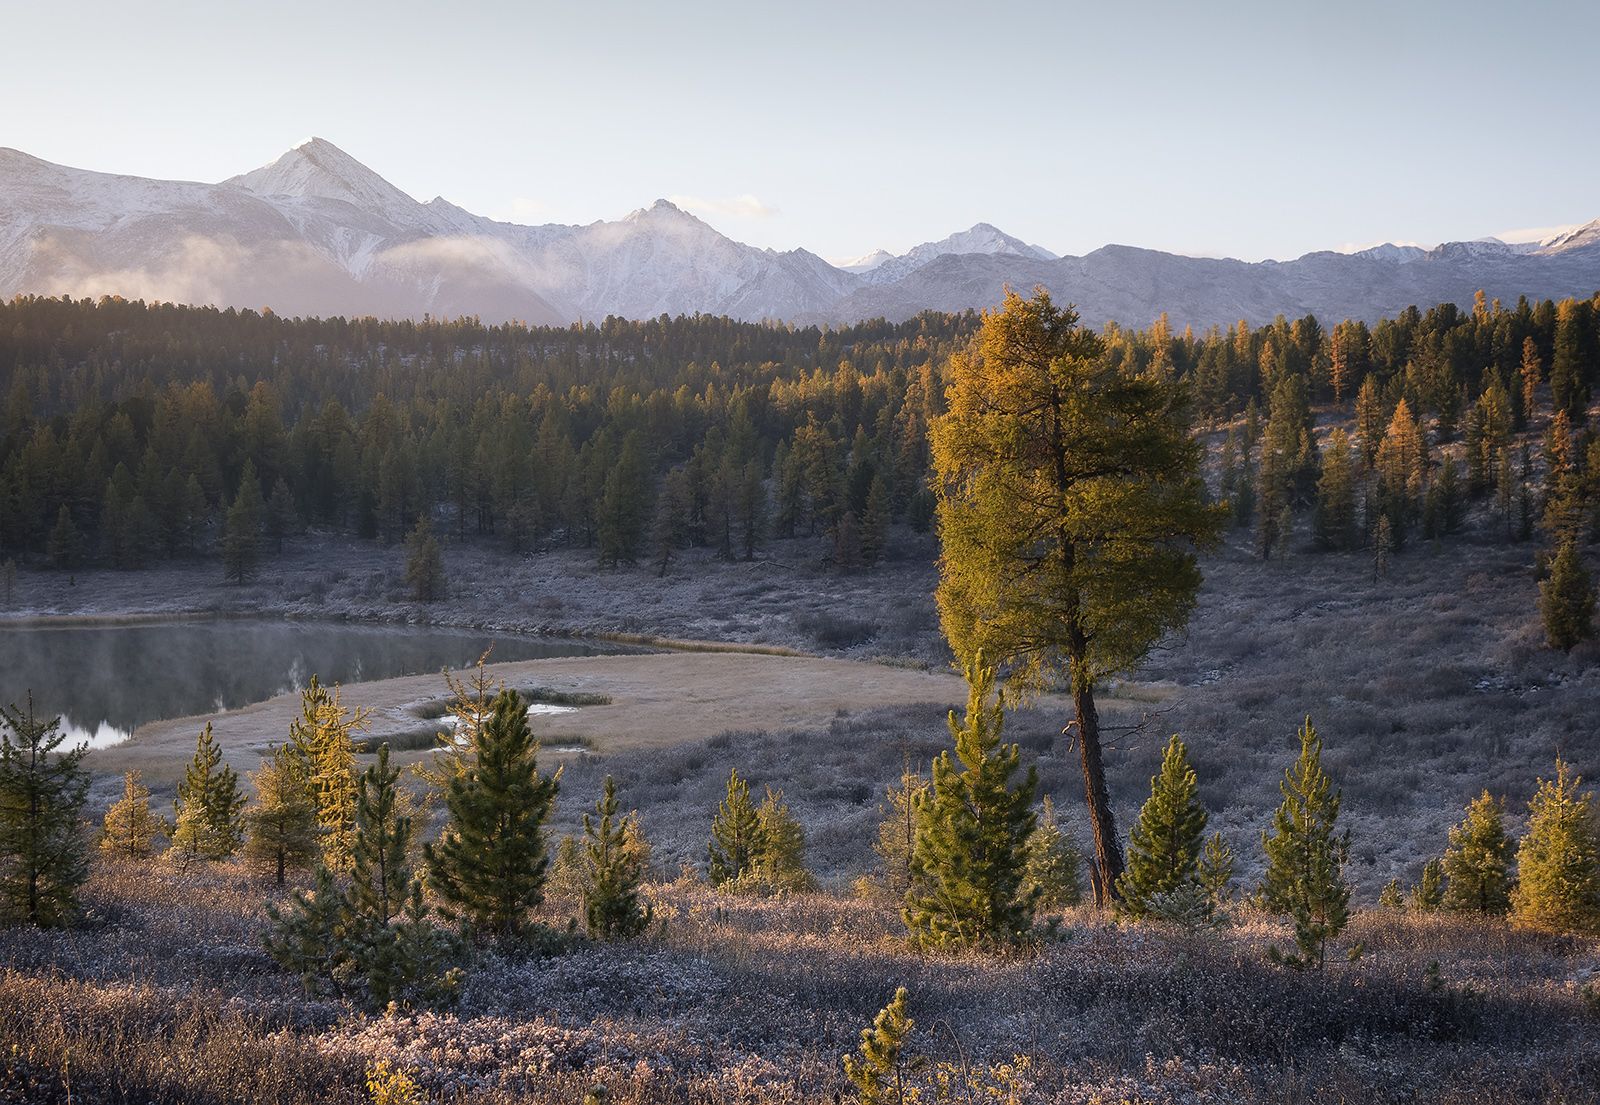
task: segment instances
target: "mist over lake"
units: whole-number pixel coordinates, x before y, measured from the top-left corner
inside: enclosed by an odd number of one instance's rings
[[[70,743],[87,739],[94,748],[118,743],[146,722],[223,709],[234,709],[304,686],[314,674],[330,685],[469,667],[493,644],[492,661],[501,662],[622,651],[612,647],[566,639],[521,637],[447,628],[255,619],[195,619],[160,623],[0,626],[0,670],[5,673],[0,699],[24,705],[30,692],[38,716],[60,715]]]

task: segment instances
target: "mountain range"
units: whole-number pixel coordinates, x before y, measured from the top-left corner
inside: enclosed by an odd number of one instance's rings
[[[331,143],[314,138],[262,167],[215,184],[147,179],[65,167],[0,147],[0,298],[25,293],[123,297],[270,309],[286,315],[477,316],[489,322],[518,320],[533,324],[700,313],[803,323],[845,323],[870,318],[906,319],[925,309],[953,311],[996,304],[1005,288],[1047,287],[1058,300],[1075,302],[1086,324],[1146,324],[1164,311],[1175,326],[1266,322],[1277,315],[1377,319],[1413,304],[1470,303],[1478,288],[1499,299],[1587,296],[1600,289],[1600,219],[1541,243],[1511,245],[1494,239],[1446,243],[1431,250],[1389,244],[1354,253],[1315,252],[1288,262],[1198,258],[1112,244],[1082,256],[1058,256],[984,223],[896,256],[882,250],[839,266],[803,249],[776,251],[738,243],[664,199],[615,221],[527,226],[477,216],[441,198],[419,202]]]

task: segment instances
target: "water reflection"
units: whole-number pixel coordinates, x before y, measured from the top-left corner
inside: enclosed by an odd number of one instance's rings
[[[329,684],[469,667],[492,641],[494,662],[623,651],[604,646],[559,639],[492,636],[481,632],[419,627],[226,619],[115,626],[73,625],[42,627],[0,627],[0,701],[22,701],[31,690],[36,712],[42,716],[61,715],[70,744],[86,740],[94,748],[124,741],[135,727],[154,720],[236,708],[302,687],[314,673]]]

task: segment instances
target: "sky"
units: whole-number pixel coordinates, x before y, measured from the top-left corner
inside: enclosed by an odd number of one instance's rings
[[[971,3],[809,0],[805,3],[621,2],[281,0],[268,6],[168,0],[60,3],[0,0],[6,48],[0,68],[0,143],[64,165],[144,176],[215,181],[269,162],[314,134],[333,142],[417,199],[441,195],[473,212],[528,223],[610,220],[665,196],[740,241],[848,259],[882,247],[896,253],[983,221],[1058,253],[1080,254],[1110,243],[1252,260],[1395,241],[1425,244],[1495,235],[1526,238],[1600,216],[1600,147],[1591,130],[1600,3],[1360,3]]]

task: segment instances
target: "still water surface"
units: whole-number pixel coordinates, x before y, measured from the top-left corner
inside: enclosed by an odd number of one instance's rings
[[[627,651],[569,639],[519,637],[445,628],[270,620],[201,619],[125,625],[0,626],[0,701],[24,704],[30,690],[38,716],[61,715],[69,744],[84,740],[99,748],[125,740],[135,728],[150,721],[241,707],[303,686],[314,673],[329,684],[469,668],[492,642],[494,662]]]

